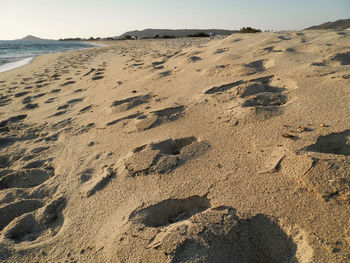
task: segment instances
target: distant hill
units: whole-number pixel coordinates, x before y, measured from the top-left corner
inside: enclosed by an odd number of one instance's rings
[[[305,30],[322,29],[330,29],[343,30],[349,28],[350,28],[350,19],[341,19],[343,20],[338,20],[334,22],[327,22],[320,25],[315,26],[311,26],[311,27],[305,29]]]
[[[184,37],[200,33],[200,32],[208,34],[210,33],[214,33],[217,35],[229,35],[237,32],[237,30],[233,30],[211,29],[178,29],[174,30],[170,29],[144,29],[146,30],[138,31],[140,30],[130,31],[125,33],[120,36],[114,38],[122,38],[126,36],[126,35],[133,36],[141,38],[149,38],[154,37],[157,35],[161,37],[165,36]]]
[[[17,39],[19,40],[24,41],[52,41],[49,39],[44,39],[40,38],[30,35],[27,36],[21,39]]]

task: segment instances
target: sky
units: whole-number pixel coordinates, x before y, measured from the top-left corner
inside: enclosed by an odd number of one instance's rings
[[[76,0],[0,0],[0,39],[5,40],[18,39],[30,34],[42,38],[53,39],[73,37],[105,37],[118,36],[127,31],[134,30],[140,30],[148,28],[173,29],[198,28],[203,29],[207,28],[230,29],[234,30],[246,26],[267,30],[299,30],[310,26],[340,19],[350,18],[350,0],[218,0]]]

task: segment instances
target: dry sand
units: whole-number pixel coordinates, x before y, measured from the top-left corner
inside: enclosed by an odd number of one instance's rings
[[[30,65],[0,74],[0,243],[0,261],[9,262],[350,262],[350,186],[350,32],[320,31],[252,34],[235,34],[226,38],[123,41],[110,42],[109,46],[37,57]]]

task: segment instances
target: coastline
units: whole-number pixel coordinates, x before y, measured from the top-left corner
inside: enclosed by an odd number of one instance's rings
[[[92,42],[87,42],[88,45],[91,45],[84,48],[80,48],[69,50],[64,51],[60,51],[54,52],[56,51],[44,53],[38,55],[32,56],[25,57],[27,56],[25,56],[21,59],[11,62],[0,65],[0,74],[5,72],[9,71],[25,66],[29,64],[37,57],[45,55],[61,53],[68,52],[76,51],[81,50],[85,50],[91,48],[100,47],[104,47],[105,45]],[[80,42],[83,43],[85,42]]]
[[[6,63],[0,66],[0,73],[1,73],[12,70],[17,68],[22,67],[29,64],[33,61],[34,57],[27,57],[29,58],[25,58],[21,60],[19,60],[14,62]]]

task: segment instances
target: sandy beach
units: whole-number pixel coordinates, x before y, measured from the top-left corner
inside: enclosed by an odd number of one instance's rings
[[[105,42],[106,46],[36,57],[29,65],[0,74],[0,261],[7,262],[300,262],[350,262],[350,31],[311,30],[303,31],[269,32],[254,34],[234,34],[227,37],[113,41]]]

